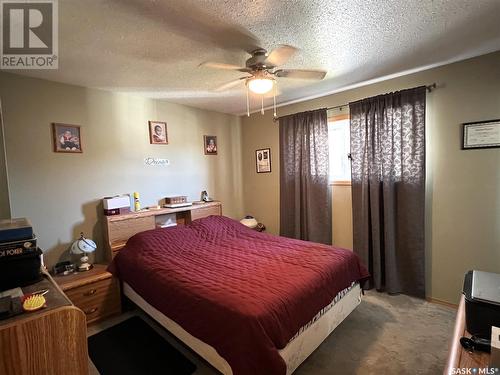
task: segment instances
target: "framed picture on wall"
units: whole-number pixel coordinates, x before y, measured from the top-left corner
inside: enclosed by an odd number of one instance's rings
[[[500,119],[494,120],[476,122],[464,123],[463,128],[462,149],[496,148],[500,148]]]
[[[265,148],[267,149],[262,149],[256,150],[256,169],[257,173],[270,173],[271,171],[271,152],[270,148]]]
[[[57,123],[52,123],[52,129],[54,152],[73,153],[82,153],[82,147],[80,130],[80,126],[74,125],[65,124]]]
[[[149,121],[149,128],[150,144],[168,144],[168,141],[167,126],[166,122],[154,121]]]
[[[205,155],[217,155],[217,138],[216,136],[204,135],[204,151]]]

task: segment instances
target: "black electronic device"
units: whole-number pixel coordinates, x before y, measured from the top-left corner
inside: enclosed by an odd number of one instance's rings
[[[72,263],[69,261],[63,261],[56,263],[53,267],[53,273],[54,275],[74,273],[76,269],[76,265]]]
[[[461,337],[460,340],[462,347],[469,351],[473,352],[474,351],[480,351],[490,353],[491,351],[491,341],[486,339],[481,338],[474,336],[473,336],[469,338],[467,337]]]
[[[42,251],[38,248],[31,251],[19,254],[16,254],[0,257],[0,291],[31,284],[41,280],[41,257]]]
[[[471,335],[488,340],[491,338],[491,326],[500,327],[500,275],[481,271],[470,271],[466,273],[464,281],[463,292],[465,299],[465,311],[466,329]]]

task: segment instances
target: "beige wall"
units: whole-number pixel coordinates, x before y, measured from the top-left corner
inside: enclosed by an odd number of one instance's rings
[[[9,195],[8,188],[7,171],[7,167],[5,161],[5,156],[4,141],[2,120],[1,105],[1,100],[0,103],[0,219],[10,218],[10,212]]]
[[[0,96],[3,101],[7,158],[9,170],[12,217],[31,217],[42,248],[46,253],[46,262],[50,265],[56,261],[80,231],[93,238],[102,246],[101,213],[100,199],[105,196],[140,191],[143,206],[155,204],[167,194],[187,194],[191,200],[199,199],[201,190],[208,190],[211,196],[223,201],[223,214],[238,218],[242,215],[240,143],[240,119],[235,116],[206,111],[160,101],[45,81],[0,72]],[[54,153],[52,149],[51,122],[81,125],[83,154]],[[149,145],[148,120],[167,121],[168,127],[169,145]],[[205,134],[218,136],[218,156],[206,156],[203,152],[203,138]],[[168,158],[172,164],[166,167],[150,167],[144,165],[144,157]]]
[[[141,192],[143,205],[151,205],[167,194],[180,193],[189,195],[190,199],[197,199],[201,190],[207,189],[214,197],[223,201],[225,214],[237,218],[246,213],[254,215],[273,233],[279,233],[279,169],[278,126],[272,120],[271,111],[242,118],[242,125],[237,117],[149,99],[61,84],[4,73],[0,73],[0,96],[3,105],[6,148],[10,185],[10,201],[13,217],[27,216],[32,219],[49,265],[56,261],[81,230],[102,244],[100,197],[108,195],[137,191]],[[322,107],[344,104],[350,101],[404,88],[436,82],[440,87],[428,96],[427,119],[427,260],[428,296],[451,302],[457,302],[465,270],[474,268],[500,272],[500,149],[460,151],[460,124],[464,122],[500,118],[500,52],[489,55],[280,108],[278,112],[282,115]],[[81,125],[84,151],[80,156],[52,153],[50,122],[59,122]],[[148,145],[147,120],[167,121],[170,145]],[[255,149],[272,148],[272,173],[260,174],[255,173]],[[218,135],[219,156],[204,156],[202,149],[202,136],[209,133]],[[4,167],[0,161],[0,216],[8,206]],[[143,159],[148,156],[170,158],[171,166],[155,168],[144,166]]]
[[[438,88],[427,96],[427,208],[426,237],[428,295],[433,298],[457,303],[462,285],[463,275],[469,268],[500,272],[500,149],[490,149],[461,151],[460,146],[461,123],[500,118],[500,52],[401,77],[316,99],[279,108],[278,114],[283,115],[307,110],[344,104],[356,100],[392,91],[437,82]],[[242,153],[245,212],[253,215],[275,233],[279,233],[279,171],[278,126],[272,120],[272,111],[267,111],[264,117],[258,113],[242,119]],[[272,147],[273,172],[269,174],[255,174],[254,150],[262,147]]]

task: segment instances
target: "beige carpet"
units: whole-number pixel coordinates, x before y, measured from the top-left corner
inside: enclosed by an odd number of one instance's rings
[[[296,371],[294,375],[371,374],[383,375],[428,374],[442,374],[446,360],[449,340],[452,334],[456,311],[450,308],[401,295],[391,296],[375,292],[367,292],[361,304]],[[198,357],[180,344],[166,332],[146,317],[141,311],[127,313],[89,328],[90,335],[117,323],[133,315],[140,315],[154,327],[172,344],[177,348],[199,368],[194,375],[214,375],[218,373]],[[91,374],[98,374],[97,370],[91,365]]]

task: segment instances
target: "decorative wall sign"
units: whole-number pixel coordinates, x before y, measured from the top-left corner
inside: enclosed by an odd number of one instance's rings
[[[144,160],[144,164],[147,166],[160,166],[160,167],[164,166],[168,166],[170,163],[169,159],[163,158],[158,158],[146,157]]]
[[[166,122],[153,121],[149,121],[149,128],[150,144],[168,144],[168,141],[167,126]]]
[[[204,135],[204,151],[205,155],[217,155],[217,138],[216,136]]]
[[[82,148],[80,130],[80,126],[56,123],[52,123],[52,128],[53,142],[54,148],[54,152],[77,153],[82,153]]]
[[[270,173],[271,171],[271,153],[270,148],[265,148],[267,149],[262,149],[256,150],[256,169],[257,173]]]
[[[494,148],[500,147],[500,119],[496,120],[484,121],[477,122],[465,123],[463,125],[463,130],[462,149]]]

